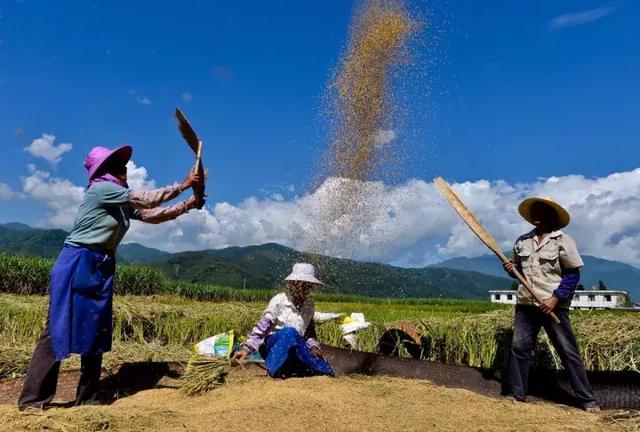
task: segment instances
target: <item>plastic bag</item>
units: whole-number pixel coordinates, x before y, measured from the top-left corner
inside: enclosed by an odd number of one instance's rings
[[[235,339],[233,330],[227,332],[221,333],[201,341],[194,345],[194,350],[197,354],[202,355],[230,357],[234,349]]]
[[[345,318],[341,327],[344,335],[355,332],[359,330],[364,329],[370,326],[370,323],[365,321],[364,313],[353,313],[349,316],[345,317]]]

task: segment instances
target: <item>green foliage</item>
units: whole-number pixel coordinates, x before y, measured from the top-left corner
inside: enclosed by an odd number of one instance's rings
[[[5,252],[0,251],[0,292],[23,294],[45,294],[48,292],[49,274],[52,263],[50,259],[12,255]]]
[[[435,297],[486,298],[488,289],[506,289],[511,282],[506,278],[447,268],[401,268],[380,264],[359,262],[303,253],[274,243],[256,246],[242,247],[232,247],[220,250],[213,250],[177,253],[162,258],[152,264],[170,277],[195,283],[204,283],[242,288],[243,287],[276,289],[289,272],[293,263],[297,261],[313,262],[317,267],[328,291],[368,297]]]
[[[0,227],[0,248],[14,253],[26,255],[53,258],[58,254],[67,236],[67,232],[59,230],[32,229],[25,225],[22,228],[16,229],[15,224],[7,224]]]
[[[279,288],[261,289],[257,288],[245,289],[172,279],[164,275],[162,271],[152,267],[125,265],[118,265],[114,290],[117,295],[129,295],[173,294],[192,299],[204,301],[268,301]],[[0,292],[21,294],[44,295],[48,293],[49,273],[53,263],[52,259],[15,255],[0,251]],[[360,295],[324,292],[317,292],[316,299],[330,302],[356,302],[363,301],[368,304],[379,304],[393,302],[399,304],[453,304],[457,302],[464,308],[479,306],[483,310],[488,302],[484,301],[466,302],[450,299],[438,299],[402,298],[390,300],[382,297],[368,298]]]
[[[53,263],[53,259],[15,255],[0,251],[0,292],[21,294],[44,295],[48,293],[49,286],[49,274]],[[175,283],[169,280],[157,269],[135,266],[119,266],[114,287],[116,294],[150,295],[156,293],[168,293],[173,291]]]
[[[598,289],[601,290],[608,290],[607,286],[605,284],[602,280],[599,280],[598,283]]]

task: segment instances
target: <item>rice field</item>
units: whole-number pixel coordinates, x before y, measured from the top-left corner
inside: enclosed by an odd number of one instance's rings
[[[127,361],[188,361],[192,344],[209,336],[232,329],[239,335],[247,334],[260,315],[265,302],[222,302],[198,301],[173,295],[131,296],[115,296],[114,307],[114,350],[105,357],[106,367]],[[464,306],[464,301],[431,302],[403,304],[387,303],[368,304],[364,302],[326,302],[321,300],[316,303],[316,310],[336,312],[364,312],[366,317],[374,325],[358,333],[358,350],[375,351],[381,335],[397,321],[409,321],[419,329],[425,343],[425,358],[434,361],[488,368],[494,366],[501,360],[500,347],[512,324],[512,309],[506,308],[480,311],[480,305]],[[577,312],[573,314],[574,327],[588,370],[627,370],[640,371],[640,324],[636,315],[629,313],[593,312]],[[34,345],[45,319],[48,297],[11,294],[0,294],[0,378],[24,374]],[[559,368],[561,363],[544,335],[539,341],[536,352],[536,362],[540,367]],[[338,321],[318,325],[319,340],[324,343],[337,346],[344,345]],[[64,368],[76,368],[78,361],[75,357],[64,363]]]

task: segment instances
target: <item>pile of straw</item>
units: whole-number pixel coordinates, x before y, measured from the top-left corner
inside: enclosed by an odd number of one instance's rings
[[[184,393],[190,396],[202,395],[223,385],[226,381],[226,377],[231,366],[231,360],[226,357],[214,357],[210,356],[194,355],[189,361],[185,372],[181,380],[181,388]]]

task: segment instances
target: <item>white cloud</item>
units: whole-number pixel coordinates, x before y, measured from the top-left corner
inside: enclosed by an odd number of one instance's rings
[[[389,186],[379,182],[360,182],[330,177],[313,193],[288,199],[278,194],[264,199],[250,197],[237,204],[219,202],[199,211],[193,211],[175,221],[159,225],[150,225],[134,222],[125,240],[171,251],[192,250],[277,242],[299,250],[313,251],[337,256],[411,266],[422,266],[448,257],[464,255],[469,256],[487,253],[487,249],[461,221],[431,182],[413,178],[402,185]],[[528,195],[551,195],[567,207],[572,216],[572,222],[566,231],[574,237],[583,253],[640,265],[640,168],[632,171],[612,174],[606,177],[592,178],[576,175],[539,179],[533,182],[512,184],[502,181],[481,180],[451,184],[505,249],[509,249],[517,237],[532,228],[517,214],[517,204]],[[23,179],[23,190],[29,197],[45,203],[50,211],[48,225],[68,228],[83,197],[83,188],[30,167],[31,175]],[[130,163],[129,172],[131,188],[155,188],[155,182],[149,178],[146,169]],[[339,206],[340,197],[359,197]]]
[[[68,229],[72,227],[77,211],[84,198],[85,187],[74,185],[70,180],[53,177],[49,172],[37,170],[33,164],[28,166],[29,175],[21,178],[25,197],[41,203],[48,209],[47,217],[39,222],[41,226]],[[137,166],[132,160],[127,163],[128,173],[128,182],[131,188],[138,189],[156,189],[156,184],[154,180],[148,178],[147,168],[141,166]],[[2,183],[0,183],[0,199],[2,196]]]
[[[43,203],[49,211],[46,219],[39,221],[42,226],[69,229],[72,225],[76,215],[78,208],[84,197],[84,187],[74,185],[70,180],[51,177],[50,173],[37,170],[34,165],[28,165],[29,175],[21,178],[22,181],[23,191],[27,198]]]
[[[430,182],[412,180],[402,185],[390,187],[379,182],[370,182],[357,185],[342,179],[330,179],[313,193],[287,201],[281,200],[249,198],[236,205],[223,202],[164,225],[151,227],[138,226],[129,241],[137,241],[160,248],[174,250],[199,249],[276,242],[301,250],[313,250],[331,255],[406,265],[421,266],[447,257],[463,255],[471,256],[487,253],[487,249],[466,227]],[[572,215],[573,221],[566,231],[576,238],[583,253],[640,265],[640,224],[637,216],[640,212],[640,168],[633,171],[592,179],[577,175],[551,178],[530,183],[512,184],[503,181],[493,182],[483,180],[453,184],[453,186],[505,249],[509,249],[516,238],[532,228],[517,214],[517,205],[525,197],[531,195],[551,195],[563,203]],[[352,204],[349,211],[326,220],[326,206],[342,190],[356,190],[363,199]]]
[[[148,178],[148,173],[146,168],[142,166],[137,166],[132,159],[127,164],[127,181],[131,189],[156,189],[156,184],[154,180]]]
[[[0,182],[0,200],[7,200],[13,197],[15,193],[8,184]]]
[[[144,105],[152,105],[151,100],[147,97],[141,94],[135,88],[129,90],[129,94],[135,97],[136,102],[137,102]]]
[[[23,149],[35,157],[45,159],[53,165],[57,165],[60,161],[63,154],[71,150],[73,146],[71,143],[62,143],[56,146],[54,143],[55,139],[56,139],[54,135],[45,133],[41,136],[43,137],[33,140],[31,144]]]
[[[569,27],[585,24],[596,21],[603,18],[617,10],[617,6],[612,4],[584,11],[567,13],[553,18],[549,23],[549,28],[552,30],[558,30]]]

